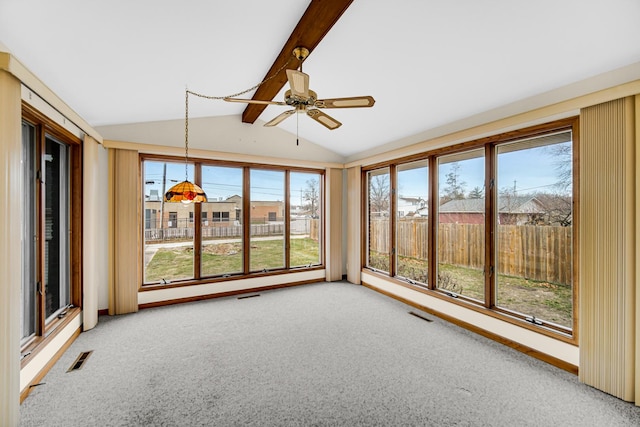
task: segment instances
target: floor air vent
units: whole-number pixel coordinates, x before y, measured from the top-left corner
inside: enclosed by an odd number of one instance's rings
[[[408,313],[414,316],[419,318],[428,322],[430,322],[434,321],[418,313],[412,311]]]
[[[74,362],[68,370],[67,372],[70,372],[78,370],[82,368],[84,364],[92,353],[92,351],[88,351],[86,352],[82,352]]]
[[[241,296],[236,299],[240,299],[238,300],[243,299],[258,297],[261,295],[259,294],[253,294],[251,295]]]

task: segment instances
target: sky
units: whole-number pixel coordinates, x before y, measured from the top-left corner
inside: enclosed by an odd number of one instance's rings
[[[498,155],[496,184],[499,191],[505,189],[513,190],[514,186],[518,195],[530,194],[536,192],[555,191],[554,185],[559,181],[557,166],[561,159],[547,146],[507,152]],[[451,162],[446,162],[447,158],[443,157],[439,165],[438,177],[441,189],[445,188],[447,176],[452,170],[453,165],[457,163],[459,167],[458,174],[459,181],[464,183],[464,191],[466,195],[477,186],[484,191],[484,157],[479,157],[460,160],[452,156]],[[426,200],[428,192],[427,183],[427,169],[424,165],[414,169],[400,171],[398,181],[398,194],[403,197],[420,197]]]
[[[535,192],[554,191],[554,186],[558,181],[557,165],[560,159],[549,146],[536,146],[523,149],[505,152],[498,155],[497,170],[497,190],[514,189],[519,196]],[[441,191],[446,185],[446,178],[456,163],[459,167],[458,173],[460,182],[464,183],[463,189],[466,195],[477,186],[484,191],[484,157],[466,158],[470,156],[451,155],[441,157],[438,172]],[[211,166],[203,166],[203,188],[209,200],[224,199],[234,195],[242,195],[242,168]],[[284,171],[274,170],[251,169],[251,199],[267,201],[284,200]],[[428,200],[428,172],[424,162],[416,162],[415,168],[400,170],[398,180],[398,194],[403,197],[413,197]],[[313,173],[291,172],[291,181],[290,204],[297,205],[304,203],[303,194],[308,188],[307,181],[315,179],[319,182],[319,176]],[[145,195],[149,195],[152,188],[162,195],[163,161],[145,161]],[[167,162],[165,191],[185,178],[185,166],[183,162]],[[188,180],[193,181],[193,165],[189,164],[187,169]],[[482,155],[482,150],[477,150],[478,156]]]
[[[206,194],[209,201],[218,200],[224,200],[231,196],[236,195],[242,196],[242,180],[243,172],[242,168],[234,167],[202,166],[202,187]],[[251,184],[251,200],[270,201],[283,201],[285,196],[284,189],[285,171],[279,170],[251,169],[250,180]],[[150,195],[151,190],[157,190],[159,196],[163,194],[162,185],[165,162],[146,160],[144,164],[145,195]],[[303,194],[308,188],[307,182],[314,179],[318,184],[319,193],[319,174],[302,172],[290,172],[291,205],[299,205]],[[166,162],[166,177],[165,192],[172,186],[185,179],[185,164],[181,162]],[[187,168],[187,179],[193,182],[194,167],[190,163]]]

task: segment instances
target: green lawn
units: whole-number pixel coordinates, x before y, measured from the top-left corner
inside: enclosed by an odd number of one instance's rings
[[[498,275],[497,294],[497,306],[568,327],[572,327],[572,295],[571,286],[537,281],[524,278]],[[146,269],[145,283],[193,278],[193,252],[191,248],[180,247],[159,249],[148,264]],[[478,300],[484,300],[484,283],[482,270],[444,264],[439,266],[439,287]],[[240,242],[232,243],[206,244],[202,256],[202,276],[213,276],[242,271],[242,248]],[[251,248],[251,271],[258,271],[264,269],[280,268],[284,266],[284,250],[282,240],[252,241]],[[318,242],[308,239],[291,239],[291,267],[318,263],[319,257]],[[398,264],[398,275],[426,284],[428,270],[426,261],[416,259],[400,257]],[[372,253],[369,264],[383,271],[388,271],[387,257]]]
[[[170,249],[159,249],[155,254],[147,266],[145,273],[145,282],[156,282],[164,279],[168,281],[193,277],[193,248],[172,248]]]
[[[160,282],[163,279],[170,281],[193,278],[193,249],[188,247],[178,247],[176,248],[162,248],[157,251],[146,267],[145,274],[145,283]],[[205,244],[203,252],[201,272],[202,276],[211,276],[241,272],[243,259],[241,242],[233,243]],[[282,240],[263,240],[252,242],[250,256],[252,271],[284,267],[284,248]],[[308,238],[302,239],[291,239],[291,266],[293,267],[311,264],[317,264],[319,259],[319,246],[317,242]]]

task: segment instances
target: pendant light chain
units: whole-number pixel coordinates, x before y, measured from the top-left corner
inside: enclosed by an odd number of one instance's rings
[[[263,84],[273,79],[278,75],[289,65],[294,57],[291,57],[287,62],[274,73],[256,85],[250,88],[235,94],[220,97],[216,96],[210,96],[191,91],[185,88],[185,181],[177,184],[170,188],[164,195],[164,201],[169,202],[196,203],[207,202],[206,193],[196,184],[189,182],[188,177],[188,148],[189,138],[188,134],[189,130],[189,94],[203,98],[218,100],[239,96],[258,88]]]
[[[188,101],[189,91],[185,89],[185,181],[188,181],[188,107],[189,109]]]
[[[189,100],[188,101],[189,94],[207,99],[220,100],[239,96],[249,92],[261,86],[261,85],[274,78],[291,63],[291,60],[295,57],[291,56],[288,61],[273,74],[254,86],[243,91],[225,96],[209,96],[185,89],[185,181],[188,181],[188,122]]]
[[[280,74],[280,72],[286,68],[295,57],[291,56],[286,63],[270,76],[264,79],[264,80],[248,89],[230,95],[224,96],[214,96],[206,95],[191,91],[187,90],[187,93],[203,98],[207,99],[218,100],[223,100],[226,98],[233,98],[238,96],[243,95],[251,91],[256,89],[265,83],[271,80]]]

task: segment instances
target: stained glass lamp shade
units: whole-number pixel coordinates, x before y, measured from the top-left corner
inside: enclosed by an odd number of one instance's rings
[[[207,202],[207,198],[205,192],[198,186],[187,180],[179,183],[170,188],[165,194],[165,202],[181,202],[186,203],[197,202]]]

